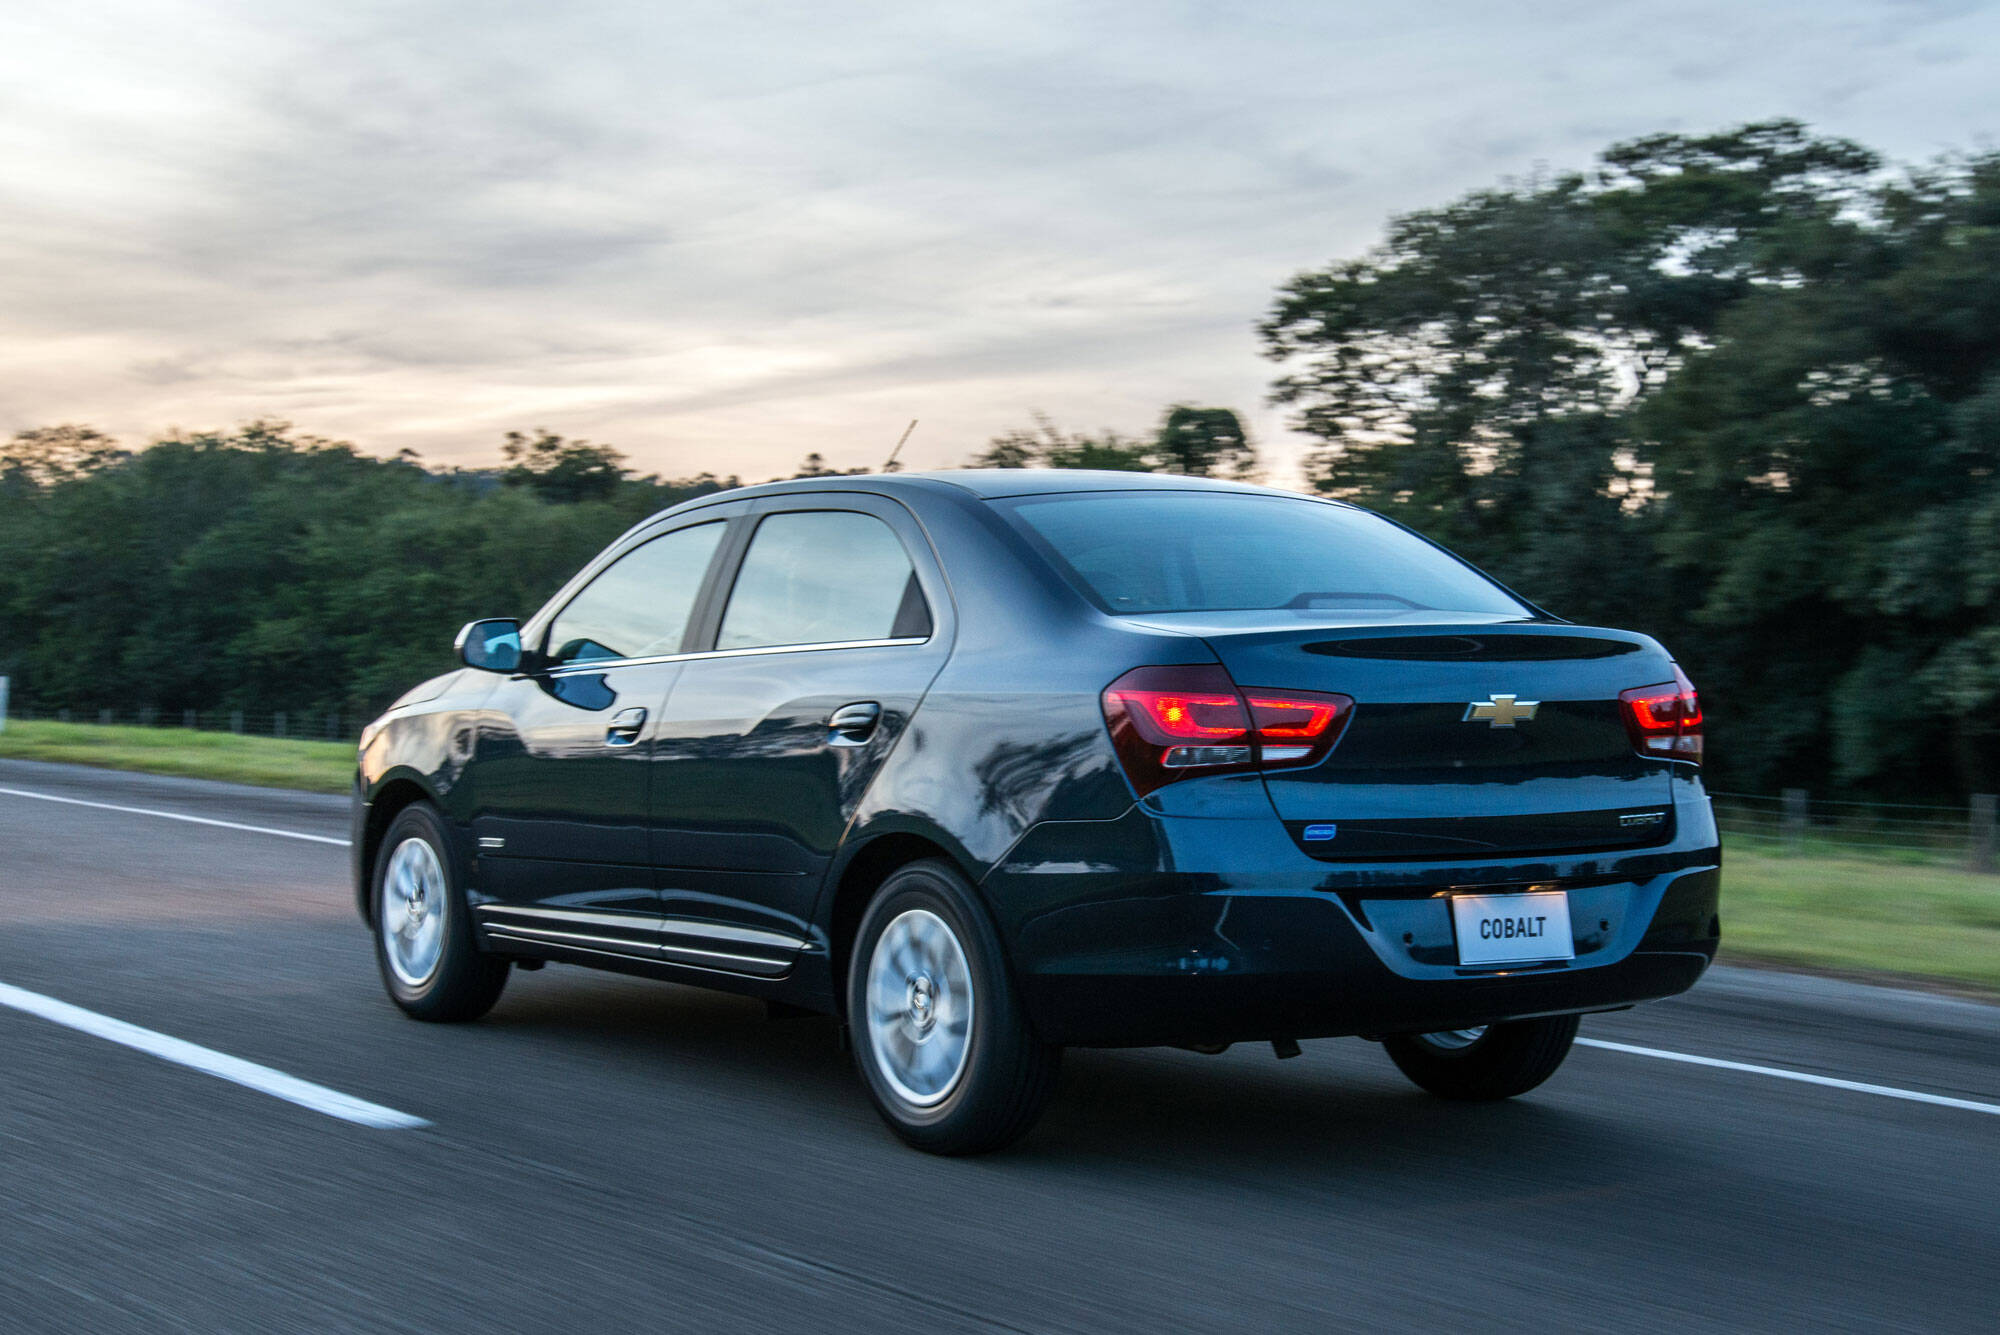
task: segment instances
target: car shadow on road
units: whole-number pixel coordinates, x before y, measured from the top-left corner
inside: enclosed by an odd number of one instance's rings
[[[1499,1105],[1457,1104],[1434,1098],[1408,1084],[1373,1044],[1347,1038],[1309,1043],[1302,1058],[1279,1062],[1264,1045],[1243,1044],[1218,1057],[1163,1049],[1071,1050],[1054,1100],[1039,1127],[1016,1148],[988,1162],[1065,1171],[1083,1165],[1145,1164],[1150,1174],[1165,1164],[1192,1178],[1224,1173],[1234,1182],[1297,1190],[1337,1185],[1349,1196],[1372,1180],[1396,1186],[1399,1209],[1410,1208],[1412,1180],[1438,1182],[1437,1203],[1463,1202],[1490,1172],[1495,1191],[1531,1180],[1537,1193],[1602,1192],[1622,1177],[1659,1178],[1662,1149],[1642,1127],[1559,1103],[1544,1092]],[[515,988],[480,1028],[491,1034],[545,1039],[571,1059],[614,1064],[623,1074],[674,1083],[680,1096],[793,1124],[804,1107],[816,1112],[815,1136],[882,1138],[833,1020],[823,1017],[772,1021],[759,1002],[694,989],[552,970]]]

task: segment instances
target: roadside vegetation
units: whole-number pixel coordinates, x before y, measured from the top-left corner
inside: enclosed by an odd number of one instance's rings
[[[1935,980],[2000,994],[2000,876],[1974,873],[1940,865],[1743,852],[1726,844],[1722,902],[1724,958],[1854,973],[1885,973]]]
[[[11,719],[0,733],[0,758],[48,761],[327,793],[346,793],[352,785],[356,758],[353,743],[280,739],[152,727],[125,727]]]

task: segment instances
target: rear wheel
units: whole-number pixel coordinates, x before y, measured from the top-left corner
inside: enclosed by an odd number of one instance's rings
[[[897,870],[882,884],[861,922],[849,967],[847,1011],[857,1066],[877,1110],[893,1131],[909,1144],[934,1153],[960,1155],[995,1150],[1019,1138],[1037,1121],[1052,1091],[1060,1050],[1039,1041],[1029,1028],[1005,966],[997,934],[964,879],[947,863],[926,860]]]
[[[497,1000],[508,978],[509,962],[478,950],[462,891],[448,870],[451,865],[442,819],[429,804],[419,802],[404,809],[394,818],[377,852],[373,883],[376,955],[381,974],[391,998],[411,1017],[428,1021],[464,1021],[484,1015]]]
[[[1488,1025],[1476,1028],[1421,1034],[1391,1035],[1383,1040],[1384,1049],[1404,1074],[1423,1089],[1442,1097],[1470,1101],[1489,1101],[1509,1098],[1531,1090],[1549,1078],[1566,1058],[1578,1029],[1579,1017],[1571,1015]]]

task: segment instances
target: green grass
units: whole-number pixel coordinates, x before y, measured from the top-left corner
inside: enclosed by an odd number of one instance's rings
[[[1723,878],[1724,957],[1841,972],[1898,975],[2000,993],[2000,876],[1978,875],[1943,866],[1801,854],[1790,856],[1744,851],[1743,841],[1728,841]],[[356,759],[349,743],[271,739],[213,732],[16,720],[0,733],[0,757],[55,761],[333,793],[348,791]]]
[[[13,720],[0,733],[0,757],[69,763],[329,793],[346,793],[352,785],[357,755],[353,743],[281,739],[178,729]]]
[[[2000,876],[1976,874],[1943,866],[1920,866],[1866,860],[1748,853],[1726,845],[1722,882],[1723,956],[1828,970],[1896,974],[1948,982],[1987,991],[2000,991]]]

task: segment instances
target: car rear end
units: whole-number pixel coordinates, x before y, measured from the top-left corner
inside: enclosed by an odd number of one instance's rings
[[[1712,960],[1718,937],[1719,844],[1700,776],[1699,697],[1664,649],[1643,634],[1567,625],[1530,606],[1440,549],[1378,517],[1344,506],[1264,493],[1133,490],[1001,501],[1022,534],[1101,615],[1118,619],[1136,661],[1111,665],[1101,698],[1106,740],[1136,800],[1117,821],[1048,821],[1030,830],[986,881],[993,899],[1039,905],[1015,924],[1014,952],[1039,1029],[1054,1042],[1187,1043],[1462,1029],[1513,1018],[1613,1008],[1685,990]]]

